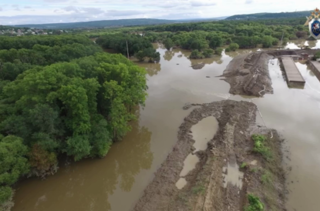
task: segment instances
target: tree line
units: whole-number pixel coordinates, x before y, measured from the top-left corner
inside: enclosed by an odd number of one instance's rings
[[[267,19],[269,20],[247,21],[217,21],[197,23],[165,24],[167,25],[147,26],[144,30],[145,38],[153,42],[160,42],[164,44],[166,48],[177,47],[194,51],[191,56],[194,58],[201,58],[210,56],[213,54],[221,54],[221,48],[225,47],[227,51],[232,51],[237,49],[254,48],[260,46],[264,48],[281,45],[280,41],[282,40],[282,44],[286,44],[290,40],[301,38],[306,38],[308,34],[308,28],[304,27],[301,19]],[[296,24],[291,25],[292,21]]]
[[[42,176],[54,173],[57,169],[59,155],[63,154],[73,157],[75,161],[90,157],[102,157],[106,155],[113,142],[124,136],[130,129],[128,122],[136,118],[133,112],[135,106],[139,104],[143,105],[146,97],[146,71],[136,65],[120,54],[110,54],[101,52],[100,48],[88,42],[88,46],[77,43],[62,45],[49,46],[37,44],[30,49],[18,49],[2,50],[0,56],[2,60],[1,67],[10,64],[14,72],[11,77],[2,75],[0,82],[0,190],[0,208],[7,208],[11,205],[9,201],[13,193],[12,186],[18,179],[27,174],[32,175]],[[39,59],[32,59],[36,55],[40,55]],[[10,67],[5,70],[10,74]]]
[[[16,49],[12,48],[9,50],[0,50],[0,79],[4,80],[8,80],[12,81],[21,73],[26,70],[31,68],[33,66],[43,66],[52,64],[58,62],[66,62],[77,58],[91,55],[97,52],[102,52],[102,49],[98,46],[91,42],[89,45],[85,45],[77,43],[63,45],[49,46],[36,44],[30,49]]]
[[[34,45],[38,44],[39,45],[43,45],[52,47],[55,46],[62,46],[62,45],[78,43],[79,44],[88,45],[92,43],[92,41],[85,36],[79,35],[66,35],[54,36],[48,35],[46,36],[26,36],[14,37],[4,36],[0,38],[0,49],[4,49],[8,50],[13,49],[32,49]]]
[[[112,49],[119,53],[125,55],[129,54],[129,56],[134,56],[140,60],[141,61],[145,60],[145,58],[149,58],[150,63],[151,62],[158,61],[160,60],[160,54],[153,48],[152,43],[149,39],[147,39],[143,36],[138,34],[124,33],[119,33],[115,34],[107,34],[99,37],[96,41],[96,43],[103,47],[105,49]]]

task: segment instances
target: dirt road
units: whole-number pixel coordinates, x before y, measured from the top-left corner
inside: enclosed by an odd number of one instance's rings
[[[241,210],[248,205],[247,195],[251,193],[260,198],[266,210],[285,210],[284,205],[285,196],[284,175],[281,165],[281,140],[277,131],[255,125],[257,107],[252,103],[226,100],[214,103],[191,105],[196,107],[184,120],[179,129],[177,142],[173,150],[155,174],[155,178],[147,187],[143,195],[135,206],[134,211],[202,211],[236,211]],[[208,140],[207,149],[198,151],[194,153],[199,159],[194,169],[185,176],[181,177],[181,172],[184,167],[184,162],[188,155],[193,154],[195,149],[193,146],[195,142],[191,128],[206,117],[215,117],[219,126],[215,135]],[[254,151],[254,142],[251,137],[252,133],[266,136],[265,147],[268,152],[268,157]],[[182,178],[186,183],[182,189],[177,188],[177,182]],[[237,174],[239,178],[231,178]]]
[[[261,51],[259,52],[255,52],[253,53],[240,55],[234,58],[229,64],[223,74],[224,80],[230,84],[230,89],[229,93],[233,94],[258,96],[262,96],[267,93],[273,93],[273,89],[271,85],[271,81],[268,70],[268,62],[271,57],[266,53]]]

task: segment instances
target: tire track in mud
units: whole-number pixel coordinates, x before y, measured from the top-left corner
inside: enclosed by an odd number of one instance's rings
[[[138,211],[185,211],[189,210],[196,211],[233,211],[242,210],[247,203],[246,193],[252,192],[259,196],[266,205],[266,211],[270,208],[277,210],[284,210],[284,196],[285,190],[284,175],[281,164],[281,141],[276,131],[268,129],[264,127],[257,127],[255,122],[256,118],[257,106],[250,102],[242,101],[224,100],[222,101],[204,104],[193,104],[190,106],[196,106],[184,120],[179,128],[178,137],[178,141],[170,154],[155,174],[153,181],[147,187],[143,195],[139,200],[133,210]],[[215,117],[219,124],[219,129],[215,135],[208,143],[208,148],[204,151],[197,151],[195,154],[199,157],[199,161],[194,170],[190,171],[185,178],[188,183],[180,190],[174,185],[180,178],[180,173],[183,168],[183,163],[186,157],[195,150],[192,147],[195,142],[191,133],[191,127],[203,119],[210,116]],[[268,136],[276,157],[275,161],[270,165],[259,155],[252,152],[253,143],[250,136],[258,129],[259,132]],[[243,162],[251,163],[244,172],[243,186],[240,189],[232,183],[228,183],[225,188],[223,184],[224,178],[223,168],[230,163],[235,163],[239,165]],[[272,191],[269,193],[261,187],[261,176],[265,170],[272,172],[274,180],[270,187]],[[258,169],[257,173],[251,172],[252,169]],[[276,195],[277,199],[273,199]]]
[[[230,88],[229,93],[234,94],[244,95],[248,95],[260,97],[267,93],[273,93],[273,89],[271,85],[271,79],[269,73],[268,66],[268,62],[271,57],[266,53],[262,51],[236,56],[228,65],[226,69],[220,77],[224,77],[225,81],[230,84]],[[263,89],[264,93],[262,95],[261,93]]]

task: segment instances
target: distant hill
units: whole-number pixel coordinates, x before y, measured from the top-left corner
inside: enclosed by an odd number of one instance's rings
[[[9,26],[0,25],[0,30],[13,29],[15,27]]]
[[[73,28],[74,29],[79,28],[77,29],[84,28],[95,28],[114,27],[131,26],[150,25],[159,24],[174,23],[178,21],[159,19],[121,19],[119,20],[107,20],[97,21],[83,22],[63,23],[41,24],[33,24],[19,25],[15,25],[15,27],[26,27],[30,28],[47,29],[69,29]]]
[[[250,14],[234,15],[227,18],[225,19],[228,20],[244,20],[251,19],[249,20],[256,19],[267,19],[286,18],[296,18],[310,16],[311,12],[312,11],[300,11],[298,12],[290,12],[272,13],[262,13]]]
[[[188,19],[177,20],[155,19],[131,19],[109,20],[96,21],[84,22],[62,23],[39,24],[32,24],[14,25],[14,27],[24,27],[42,29],[71,29],[98,28],[102,28],[106,27],[108,28],[112,27],[135,26],[151,25],[164,24],[176,23],[195,22],[206,21],[221,20],[227,18],[225,17],[217,17],[215,18],[210,18]]]

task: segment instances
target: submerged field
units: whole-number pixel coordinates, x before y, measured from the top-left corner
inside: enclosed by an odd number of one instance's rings
[[[298,63],[299,68],[307,83],[304,89],[290,89],[284,80],[277,59],[271,59],[267,64],[274,94],[266,94],[261,98],[229,94],[230,85],[216,76],[221,76],[234,56],[258,50],[254,49],[227,53],[209,59],[189,60],[190,52],[177,49],[168,51],[160,47],[156,50],[162,55],[159,64],[139,63],[148,71],[148,95],[145,108],[139,108],[139,120],[132,123],[133,130],[127,134],[123,140],[115,144],[105,158],[98,160],[86,160],[70,165],[64,164],[57,174],[44,180],[30,179],[19,183],[16,188],[14,210],[38,211],[45,210],[49,211],[66,209],[83,211],[88,210],[131,210],[143,195],[143,191],[154,178],[154,174],[180,139],[177,136],[180,126],[186,123],[185,117],[197,114],[194,123],[209,115],[216,115],[217,120],[225,115],[225,122],[212,130],[217,130],[218,137],[225,135],[226,124],[237,125],[244,134],[237,134],[245,137],[239,146],[235,144],[230,155],[230,145],[212,143],[210,149],[196,152],[198,159],[191,156],[190,175],[186,174],[186,185],[179,191],[185,181],[178,182],[185,159],[192,150],[193,144],[190,140],[180,157],[179,162],[172,166],[174,177],[170,180],[172,189],[179,199],[167,205],[174,210],[189,208],[189,201],[196,205],[210,201],[210,190],[221,185],[226,172],[236,177],[225,177],[226,184],[229,180],[235,186],[247,187],[248,191],[260,197],[267,207],[276,206],[283,208],[281,203],[274,203],[274,196],[269,197],[270,201],[254,189],[254,183],[265,183],[276,184],[283,177],[270,178],[266,170],[273,171],[261,155],[252,152],[254,141],[250,138],[253,133],[265,134],[270,142],[271,133],[268,129],[244,131],[256,121],[259,126],[277,130],[285,139],[283,147],[284,159],[289,192],[287,206],[288,210],[298,210],[317,211],[317,206],[312,202],[317,200],[317,191],[320,187],[317,177],[320,173],[316,166],[320,165],[317,156],[320,145],[317,138],[320,134],[316,126],[320,115],[319,109],[320,99],[320,83],[306,65]],[[206,111],[206,107],[215,106],[227,99],[234,101],[226,101],[226,106],[233,104],[235,108],[229,109],[221,116]],[[227,184],[224,194],[240,203],[230,204],[230,207],[237,206],[242,207],[248,204],[244,193],[235,196],[228,192],[232,186]],[[228,118],[242,111],[247,111],[238,117],[248,119],[248,125],[241,125]],[[244,177],[254,182],[239,183],[237,176]],[[200,104],[196,107],[183,110],[192,104]],[[271,139],[278,142],[276,131]],[[193,135],[197,132],[187,133],[192,125],[188,128],[183,132]],[[248,110],[258,111],[249,115]],[[211,177],[217,178],[213,182],[209,182]],[[220,204],[224,209],[229,207],[225,204]],[[236,111],[237,107],[241,108],[246,105],[242,110]],[[305,192],[311,193],[305,198]],[[195,206],[195,211],[202,206]],[[206,115],[202,116],[201,108]],[[233,155],[237,155],[235,163]],[[205,180],[205,184],[197,183]],[[242,103],[236,101],[251,101]],[[207,122],[214,125],[214,121]]]

